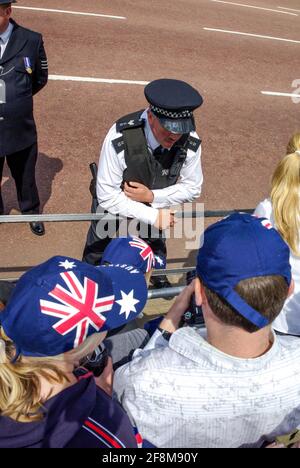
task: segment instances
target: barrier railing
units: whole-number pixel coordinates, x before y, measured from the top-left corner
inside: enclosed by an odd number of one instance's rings
[[[118,217],[104,213],[93,214],[90,213],[86,214],[55,214],[23,215],[0,215],[0,223],[19,223],[42,222],[74,222],[95,221],[99,221],[105,217],[105,221],[118,219]],[[219,218],[224,217],[236,212],[252,213],[255,209],[237,209],[233,210],[206,211],[202,212],[193,211],[189,212],[176,212],[174,217],[181,218],[195,218],[199,217],[212,218]]]
[[[104,213],[88,213],[86,214],[51,214],[29,215],[4,215],[0,216],[0,223],[11,223],[15,224],[19,223],[42,222],[76,222],[99,221],[105,218],[105,221],[115,220],[119,217]],[[188,212],[176,212],[174,217],[181,218],[196,218],[200,217],[211,218],[221,218],[236,212],[253,213],[254,209],[235,209],[233,210],[206,210],[203,212],[192,211]],[[175,287],[155,290],[149,290],[148,299],[168,298],[177,296],[184,288],[184,286]],[[152,271],[154,276],[167,274],[168,275],[178,275],[187,273],[194,270],[194,267],[185,267],[180,268]],[[3,280],[12,282],[16,282],[19,278],[8,278]]]

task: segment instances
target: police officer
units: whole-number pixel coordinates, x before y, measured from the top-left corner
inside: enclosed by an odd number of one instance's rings
[[[11,4],[17,0],[8,1],[0,0],[0,183],[1,181],[5,158],[15,181],[20,209],[23,214],[38,214],[40,203],[35,178],[35,169],[38,151],[36,126],[33,115],[33,96],[46,85],[48,77],[48,65],[41,34],[31,31],[20,26],[11,19],[12,9]],[[45,232],[43,223],[30,223],[31,231],[37,235],[43,235]],[[0,215],[4,210],[2,198],[0,193]]]
[[[149,104],[148,108],[123,117],[116,122],[109,131],[103,143],[97,177],[97,200],[102,208],[112,214],[136,219],[149,225],[153,225],[160,231],[174,225],[174,216],[169,207],[191,201],[199,197],[203,180],[201,165],[201,141],[195,131],[194,110],[202,105],[203,99],[196,89],[185,82],[172,79],[158,79],[145,86],[145,96]],[[92,264],[98,263],[104,250],[110,239],[97,237],[96,223],[91,223],[82,260]],[[145,239],[151,246],[155,254],[162,256],[166,255],[165,239],[161,236],[155,239]],[[171,285],[165,276],[155,277],[151,279],[155,287],[167,287]]]

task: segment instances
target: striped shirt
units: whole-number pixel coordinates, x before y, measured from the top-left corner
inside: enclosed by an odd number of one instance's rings
[[[206,339],[205,332],[186,327],[176,331],[168,343],[157,330],[143,350],[136,350],[132,361],[115,372],[114,388],[119,400],[131,419],[132,423],[137,426],[142,437],[157,447],[185,448],[210,447],[215,448],[244,446],[249,447],[260,447],[264,440],[273,440],[277,436],[293,431],[300,424],[300,342],[298,338],[290,337],[274,337],[274,344],[267,353],[257,359],[241,359],[227,355],[210,345]]]

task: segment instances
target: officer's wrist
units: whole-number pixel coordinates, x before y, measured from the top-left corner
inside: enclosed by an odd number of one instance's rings
[[[151,203],[153,203],[154,199],[154,194],[150,189],[149,191],[149,198],[148,202]]]

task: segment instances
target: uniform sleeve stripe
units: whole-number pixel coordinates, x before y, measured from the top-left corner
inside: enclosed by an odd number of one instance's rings
[[[85,421],[84,425],[91,429],[93,431],[97,434],[104,438],[104,439],[110,443],[112,447],[117,448],[122,448],[122,446],[114,440],[104,432],[98,427],[94,424],[89,421]]]

